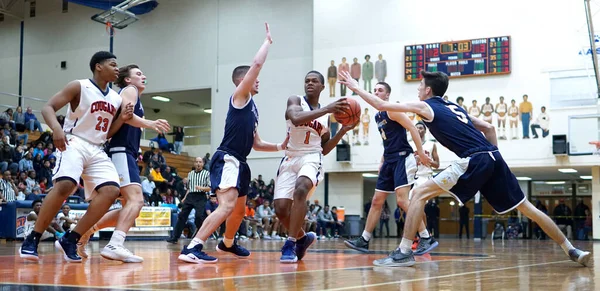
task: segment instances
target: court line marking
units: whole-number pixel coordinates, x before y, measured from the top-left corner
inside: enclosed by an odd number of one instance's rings
[[[427,280],[448,278],[452,277],[469,275],[483,273],[494,272],[506,270],[523,268],[555,264],[559,263],[570,262],[570,260],[562,260],[560,261],[542,263],[523,265],[519,265],[510,267],[498,268],[486,270],[482,270],[467,272],[444,275],[438,276],[413,279],[388,282],[357,286],[342,287],[338,288],[328,289],[323,289],[326,290],[332,291],[339,290],[362,289],[372,287],[376,287],[388,285],[396,285],[400,284]]]
[[[137,286],[146,286],[168,284],[187,283],[191,283],[212,281],[236,279],[255,278],[259,278],[266,277],[283,275],[298,274],[320,272],[329,271],[352,270],[369,269],[374,267],[372,264],[367,266],[359,266],[342,268],[320,269],[316,270],[294,271],[274,273],[262,274],[258,274],[226,277],[210,278],[199,279],[183,280],[160,282],[144,283],[121,285],[115,286],[111,286],[111,288],[115,288],[122,289]],[[467,261],[472,259],[453,259],[449,260],[437,260],[416,262],[417,265],[421,264],[446,262]],[[476,258],[479,259],[488,259],[486,258]]]

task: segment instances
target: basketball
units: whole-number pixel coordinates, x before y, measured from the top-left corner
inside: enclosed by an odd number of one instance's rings
[[[347,109],[341,112],[338,112],[334,113],[334,116],[337,121],[343,125],[350,125],[356,123],[360,118],[361,113],[361,109],[360,105],[356,100],[356,99],[351,98],[347,98],[346,101],[347,101],[349,105],[349,109]]]

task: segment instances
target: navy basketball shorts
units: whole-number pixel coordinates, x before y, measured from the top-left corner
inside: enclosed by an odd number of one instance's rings
[[[109,149],[109,155],[115,167],[118,174],[120,183],[120,187],[124,187],[132,184],[141,186],[140,170],[137,164],[136,156],[126,151],[125,147],[114,147]]]
[[[238,191],[238,197],[246,196],[249,192],[249,188],[251,173],[248,163],[240,161],[232,155],[228,154],[223,151],[217,150],[213,156],[211,163],[210,172],[211,190],[214,194],[218,191],[225,191],[231,188],[236,188]]]
[[[378,179],[377,181],[375,190],[377,191],[391,193],[400,188],[412,185],[415,181],[417,169],[417,163],[413,153],[407,153],[396,158],[390,159],[385,159],[379,171]]]
[[[449,193],[462,204],[466,203],[469,200],[479,191],[496,211],[500,214],[506,213],[514,209],[527,199],[526,198],[520,187],[516,178],[512,173],[501,155],[498,151],[474,153],[469,157],[455,161],[448,167],[433,178],[433,181],[441,188]]]

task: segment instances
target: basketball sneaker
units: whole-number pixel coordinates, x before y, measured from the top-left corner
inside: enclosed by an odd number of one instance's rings
[[[124,246],[107,244],[101,252],[101,256],[106,259],[111,260],[121,261],[125,263],[140,263],[144,261],[142,257],[134,255],[131,251],[125,248]]]
[[[280,260],[281,263],[295,263],[298,261],[298,257],[296,253],[296,243],[290,240],[286,240],[286,241],[281,251],[282,253]]]
[[[67,234],[60,239],[55,241],[55,247],[63,252],[64,258],[67,262],[81,263],[82,259],[77,253],[77,243],[78,242],[69,240],[70,234],[67,230]]]
[[[22,258],[27,260],[38,261],[39,261],[38,250],[37,252],[38,247],[38,243],[36,240],[36,238],[31,235],[32,236],[27,236],[19,250],[20,256]]]
[[[307,249],[315,242],[317,237],[316,233],[312,232],[307,232],[305,236],[296,242],[295,252],[298,258],[298,260],[302,260],[302,259],[306,254]]]
[[[86,247],[91,237],[94,233],[93,229],[89,229],[86,233],[82,235],[77,244],[77,253],[80,257],[84,258],[88,258],[90,256],[88,256]]]
[[[577,249],[572,249],[570,250],[569,251],[569,256],[571,260],[580,264],[584,266],[588,266],[588,263],[591,257],[591,253]]]
[[[414,255],[420,256],[425,254],[436,248],[439,244],[434,238],[430,236],[429,238],[420,238],[419,242],[414,253]]]
[[[359,236],[359,237],[352,240],[347,240],[343,243],[350,248],[361,252],[368,253],[369,251],[369,242],[365,240],[362,236]]]
[[[215,263],[219,260],[216,258],[208,255],[202,251],[203,247],[203,244],[199,244],[190,249],[186,244],[178,258],[179,260],[190,263],[197,263],[195,264],[204,263]]]
[[[415,259],[412,250],[407,254],[403,254],[399,248],[396,248],[388,257],[373,261],[374,266],[391,267],[409,267],[415,265]]]
[[[226,247],[222,239],[215,249],[219,252],[227,252],[232,254],[238,258],[246,258],[250,256],[250,252],[248,250],[241,246],[237,244],[237,238],[233,243],[231,247]]]

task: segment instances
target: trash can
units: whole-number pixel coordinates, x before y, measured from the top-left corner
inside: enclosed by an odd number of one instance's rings
[[[489,218],[484,218],[480,221],[482,221],[482,226],[481,237],[482,239],[486,239],[487,235],[488,228],[488,224],[490,220]]]
[[[362,234],[362,223],[361,219],[359,215],[346,215],[345,217],[346,231],[347,235],[350,236],[358,236]]]

